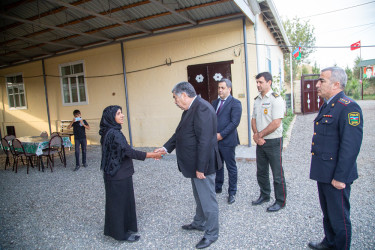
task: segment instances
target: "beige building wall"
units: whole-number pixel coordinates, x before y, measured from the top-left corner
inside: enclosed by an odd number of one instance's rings
[[[180,119],[182,112],[174,103],[171,90],[175,84],[181,81],[187,81],[187,66],[191,65],[233,60],[231,67],[233,86],[233,96],[241,101],[243,109],[241,121],[238,129],[241,144],[248,144],[248,135],[246,91],[245,64],[243,41],[243,28],[242,19],[229,22],[186,30],[147,38],[124,42],[125,58],[128,88],[130,119],[134,146],[161,146],[173,133]],[[91,127],[87,134],[88,142],[94,144],[99,143],[100,138],[98,134],[100,118],[103,110],[106,106],[116,104],[123,107],[123,111],[126,115],[125,91],[122,70],[121,43],[45,59],[45,67],[47,76],[48,96],[52,131],[59,131],[60,121],[73,119],[72,113],[74,109],[80,109],[83,118],[87,120]],[[26,78],[35,75],[42,75],[42,63],[40,61],[0,70],[0,76],[19,72],[23,73],[28,105],[27,110],[10,110],[7,106],[7,96],[4,78],[1,78],[1,88],[2,114],[0,118],[4,129],[7,124],[15,125],[17,136],[30,135],[39,135],[42,130],[48,131],[48,125],[43,77]],[[59,75],[59,65],[77,61],[83,61],[86,81],[88,105],[63,106],[62,101],[61,85]],[[254,45],[248,45],[248,52],[250,96],[250,115],[252,112],[253,100],[257,93],[254,76],[256,75],[256,49]],[[247,43],[255,43],[254,30],[253,25],[247,21]],[[124,135],[129,139],[127,120],[123,126]],[[166,65],[166,60],[171,60],[171,65]],[[146,69],[157,65],[162,65],[151,69]],[[271,53],[278,57],[278,52]],[[96,77],[105,75],[107,77]]]
[[[24,84],[26,96],[27,109],[10,109],[6,86],[6,78],[1,76],[0,80],[1,98],[0,102],[1,114],[0,118],[1,122],[1,130],[2,136],[6,135],[6,126],[14,126],[17,137],[28,135],[38,135],[43,131],[48,131],[48,122],[46,104],[44,96],[44,83],[42,77],[34,77],[43,75],[42,70],[41,61],[39,61],[0,70],[0,75],[5,76],[17,74],[21,73],[24,78]]]

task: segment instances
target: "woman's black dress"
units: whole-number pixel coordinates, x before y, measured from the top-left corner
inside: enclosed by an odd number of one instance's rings
[[[134,194],[132,177],[134,170],[132,159],[145,160],[146,156],[146,152],[138,151],[133,149],[128,144],[124,135],[120,131],[115,133],[115,137],[112,144],[105,149],[110,151],[111,160],[117,161],[120,166],[117,171],[113,174],[104,173],[105,194],[106,194],[104,235],[110,236],[117,240],[125,240],[133,233],[138,232],[137,224],[135,200]]]

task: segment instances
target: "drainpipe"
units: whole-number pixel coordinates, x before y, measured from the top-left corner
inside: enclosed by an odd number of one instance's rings
[[[291,109],[293,114],[294,112],[294,97],[293,82],[293,77],[292,73],[293,75],[292,62],[292,52],[290,52],[290,73],[291,89]]]
[[[133,146],[132,141],[131,123],[130,122],[130,114],[128,100],[128,91],[127,84],[126,69],[125,64],[124,51],[123,42],[121,42],[121,50],[122,58],[123,70],[124,84],[125,92],[126,102],[127,120],[128,122],[129,138],[131,148]]]
[[[49,105],[48,98],[47,85],[46,81],[45,66],[44,59],[42,59],[42,63],[43,77],[44,83],[45,95],[47,111],[48,120],[49,128],[49,135],[51,135],[52,134],[50,118]]]
[[[246,89],[247,95],[246,93],[247,105],[247,112],[248,132],[248,144],[250,148],[251,146],[251,130],[250,111],[250,94],[249,81],[248,62],[248,56],[247,43],[246,24],[246,18],[243,18],[243,26],[244,46],[244,50],[245,62],[246,82]]]
[[[255,17],[254,29],[256,45],[256,54],[257,68],[257,72],[259,75],[260,71],[260,58],[259,37],[258,24],[259,26],[259,14],[256,14]]]

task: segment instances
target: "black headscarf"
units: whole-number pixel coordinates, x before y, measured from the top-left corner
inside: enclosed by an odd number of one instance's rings
[[[104,109],[102,117],[100,123],[100,128],[99,133],[101,136],[102,153],[101,168],[105,173],[109,174],[114,175],[120,167],[121,159],[111,159],[112,151],[111,153],[111,148],[117,148],[115,147],[111,147],[113,144],[117,133],[118,134],[122,134],[121,130],[122,126],[115,121],[115,117],[118,110],[122,110],[121,106],[115,105],[111,105]],[[117,153],[113,155],[118,155]]]

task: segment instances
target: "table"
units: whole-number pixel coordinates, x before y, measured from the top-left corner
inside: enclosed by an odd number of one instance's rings
[[[31,136],[25,136],[17,138],[22,144],[26,153],[36,154],[40,158],[42,154],[43,156],[43,149],[44,149],[48,148],[51,137]],[[65,147],[72,147],[71,141],[70,141],[69,137],[61,137],[63,141],[63,146],[62,148],[64,165],[66,166]],[[41,162],[42,170],[44,173],[44,165],[42,159]],[[52,167],[51,170],[52,172]]]
[[[26,152],[34,154],[34,153],[38,156],[42,155],[43,153],[43,149],[44,149],[48,148],[50,137],[32,136],[23,136],[25,137],[21,137],[17,138],[22,144]],[[63,146],[66,147],[72,147],[71,141],[70,141],[69,137],[61,137],[63,141]]]

